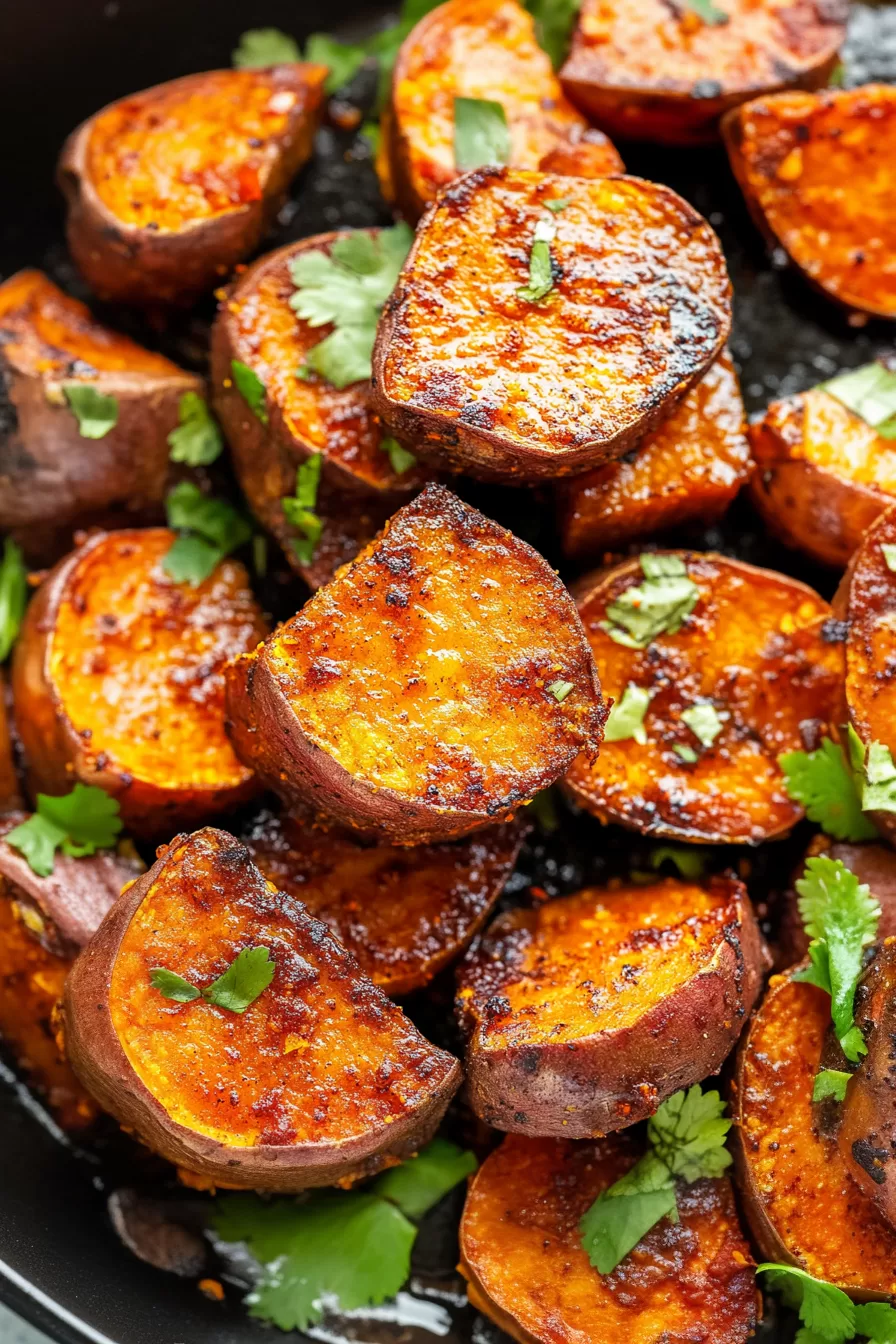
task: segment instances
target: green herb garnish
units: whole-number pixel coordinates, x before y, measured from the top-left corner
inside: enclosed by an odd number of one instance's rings
[[[242,949],[226,970],[206,988],[201,989],[167,968],[154,968],[150,975],[151,984],[165,997],[181,1003],[191,1002],[201,997],[209,1003],[237,1014],[242,1014],[267,988],[274,976],[275,964],[267,947],[256,946]]]
[[[236,359],[231,359],[231,371],[233,383],[257,418],[264,424],[268,424],[268,413],[266,407],[266,387],[256,372],[243,362]]]
[[[708,25],[717,26],[729,23],[729,15],[713,4],[711,0],[684,0],[685,5],[695,13]]]
[[[892,1344],[896,1339],[896,1310],[885,1303],[854,1304],[846,1293],[834,1285],[818,1279],[795,1267],[763,1262],[757,1266],[756,1272],[769,1274],[772,1287],[790,1307],[798,1311],[803,1328],[798,1332],[793,1344],[842,1344],[864,1335],[874,1344]]]
[[[812,1099],[815,1103],[831,1097],[840,1103],[844,1100],[847,1085],[852,1076],[850,1073],[838,1070],[824,1069],[815,1076]]]
[[[3,557],[0,563],[0,663],[7,658],[17,638],[27,603],[27,572],[20,547],[8,537],[4,541]]]
[[[400,476],[416,465],[418,459],[394,438],[388,437],[381,440],[379,448],[388,455],[391,467],[395,474]]]
[[[559,827],[560,823],[557,807],[556,797],[554,789],[549,787],[536,794],[527,805],[527,816],[533,817],[540,830],[545,834],[553,834]]]
[[[789,797],[804,807],[808,818],[821,826],[825,833],[836,839],[854,842],[875,838],[877,830],[863,812],[861,798],[855,775],[838,744],[826,738],[817,750],[809,753],[797,751],[780,755],[777,761],[785,777],[785,786]]]
[[[536,303],[545,297],[553,288],[553,272],[550,245],[556,234],[556,226],[552,220],[539,220],[535,226],[529,261],[529,281],[527,285],[517,289],[517,295],[527,302]]]
[[[572,30],[577,18],[582,0],[524,0],[525,7],[532,15],[535,21],[536,36],[539,43],[549,56],[555,70],[559,69],[567,54]]]
[[[302,564],[310,564],[323,529],[323,522],[315,511],[323,457],[319,452],[305,460],[297,470],[295,494],[290,497],[284,497],[281,502],[284,514],[288,522],[302,533],[302,537],[293,539],[292,544],[296,554]]]
[[[511,155],[511,139],[505,111],[501,103],[489,100],[454,97],[454,150],[455,166],[459,172],[465,172],[482,166],[501,165],[508,163]]]
[[[302,59],[299,45],[294,38],[273,27],[245,31],[240,37],[237,48],[232,52],[232,65],[237,68],[261,68],[283,63],[297,62]]]
[[[553,696],[558,703],[562,703],[574,689],[574,684],[570,682],[561,680],[557,680],[546,685],[547,692]]]
[[[677,869],[680,876],[686,880],[696,881],[704,875],[707,863],[707,857],[700,847],[691,847],[664,845],[653,850],[648,858],[652,869],[658,871],[664,862],[671,862]]]
[[[167,440],[170,450],[169,456],[172,461],[194,466],[209,465],[217,459],[223,449],[223,439],[219,428],[204,399],[193,391],[182,394],[179,405],[179,426],[169,433]]]
[[[880,437],[887,439],[896,439],[896,372],[880,362],[874,362],[840,374],[819,385],[819,389],[828,393],[856,414],[875,430]]]
[[[45,878],[53,873],[56,850],[73,857],[91,856],[99,850],[113,847],[122,829],[119,803],[100,788],[78,782],[69,794],[60,796],[37,795],[35,812],[31,817],[8,832],[2,839],[22,854],[37,875]]]
[[[631,682],[625,689],[620,699],[613,705],[605,726],[604,741],[609,742],[631,739],[644,746],[647,740],[644,721],[651,697],[650,691]]]
[[[896,544],[885,543],[881,543],[881,548],[887,568],[892,572],[896,572]]]
[[[689,764],[695,764],[699,758],[698,754],[694,749],[689,746],[682,744],[674,744],[672,749],[682,762]]]
[[[557,198],[553,200],[543,202],[544,207],[553,213],[560,213],[566,210],[571,203],[571,198]]]
[[[176,582],[187,582],[195,587],[209,576],[224,557],[251,538],[252,528],[241,514],[227,502],[208,498],[191,482],[181,482],[166,496],[167,525],[180,533],[162,561],[163,571]]]
[[[681,715],[682,720],[704,747],[710,747],[722,731],[727,714],[720,715],[711,702],[702,702],[693,705],[683,711]]]
[[[646,554],[639,557],[644,581],[625,590],[607,608],[608,621],[601,623],[602,627],[615,642],[634,649],[646,648],[658,635],[678,633],[685,619],[693,610],[699,597],[699,590],[687,575],[686,566],[679,556]]]
[[[118,401],[116,397],[99,392],[95,387],[85,383],[73,383],[63,385],[63,391],[70,407],[77,419],[81,437],[96,440],[103,438],[117,424],[119,412]]]

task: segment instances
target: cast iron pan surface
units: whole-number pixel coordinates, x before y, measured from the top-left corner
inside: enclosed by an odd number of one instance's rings
[[[109,1194],[126,1188],[159,1200],[181,1226],[200,1230],[209,1203],[175,1186],[167,1169],[112,1130],[85,1151],[72,1148],[8,1069],[0,1069],[0,1298],[63,1344],[271,1344],[278,1334],[248,1317],[241,1300],[247,1283],[241,1264],[219,1261],[210,1247],[205,1274],[225,1283],[225,1301],[211,1301],[195,1284],[142,1263],[118,1239],[107,1214]],[[350,38],[386,20],[378,8],[337,0],[325,4],[267,0],[259,8],[227,0],[7,0],[0,4],[0,132],[3,196],[0,224],[0,279],[29,264],[43,267],[66,289],[89,298],[66,253],[52,170],[66,132],[109,100],[182,74],[226,65],[241,31],[272,24],[301,37],[322,28]],[[624,146],[628,171],[672,185],[708,217],[722,238],[735,289],[735,326],[731,344],[750,413],[889,348],[893,329],[882,322],[854,328],[839,310],[815,295],[775,256],[769,257],[750,221],[721,150],[674,152]],[[463,1195],[457,1191],[426,1218],[415,1249],[412,1279],[395,1304],[325,1321],[308,1333],[318,1340],[400,1344],[495,1344],[508,1338],[469,1307],[456,1266],[456,1223]],[[327,229],[387,223],[365,141],[330,125],[320,131],[314,163],[301,175],[265,249]],[[526,902],[534,885],[555,896],[639,866],[640,840],[561,807],[558,830],[532,838],[505,895],[505,902]],[[837,581],[771,542],[748,505],[738,501],[722,526],[669,539],[724,552],[802,577],[829,597]],[[844,53],[847,84],[896,79],[896,9],[856,4]],[[560,563],[547,494],[460,483],[458,491]],[[774,923],[774,897],[806,843],[806,827],[788,840],[753,853],[717,849],[711,866],[748,875],[753,898]],[[147,331],[132,314],[101,310],[103,317],[189,366],[202,367],[211,304],[165,331]],[[447,977],[407,1008],[425,1032],[456,1051],[450,1028],[451,980]],[[303,597],[294,583],[275,583],[261,596],[279,618],[291,614]],[[769,1304],[758,1339],[765,1344],[793,1339],[793,1321]],[[470,1119],[457,1109],[448,1120],[460,1142],[472,1142]],[[363,74],[351,91],[358,101],[372,93],[372,80]]]

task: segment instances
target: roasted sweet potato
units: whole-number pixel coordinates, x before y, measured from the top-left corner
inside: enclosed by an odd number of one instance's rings
[[[725,1177],[680,1187],[677,1197],[680,1221],[661,1220],[611,1274],[602,1276],[590,1264],[580,1241],[578,1222],[596,1197],[632,1166],[642,1152],[630,1136],[617,1136],[588,1143],[509,1136],[485,1161],[471,1183],[461,1225],[461,1271],[467,1279],[470,1302],[522,1344],[655,1344],[659,1341],[692,1341],[706,1344],[742,1344],[756,1327],[758,1302],[752,1260],[738,1223],[731,1185]]]
[[[482,168],[464,176],[444,192],[421,223],[402,275],[381,317],[374,355],[373,405],[394,434],[427,460],[486,479],[520,481],[579,473],[621,455],[664,417],[708,368],[725,344],[730,322],[730,285],[718,241],[707,223],[671,189],[634,178],[581,179],[507,169]],[[530,302],[518,292],[527,284],[535,228],[557,227],[551,243],[552,289],[540,302]],[[545,202],[568,199],[566,209],[551,216]]]
[[[624,171],[622,161],[611,142],[599,132],[589,132],[581,115],[566,101],[547,55],[537,43],[532,16],[515,0],[450,0],[427,13],[404,40],[394,67],[389,108],[384,127],[388,171],[386,187],[409,220],[415,221],[439,191],[458,175],[454,147],[456,97],[495,101],[504,107],[512,145],[509,163],[516,168],[536,169],[575,176],[603,176]]]
[[[846,0],[804,0],[796,6],[788,0],[723,0],[719,22],[708,21],[691,5],[670,6],[659,0],[584,0],[560,80],[567,95],[590,119],[616,136],[676,145],[704,144],[717,140],[719,116],[748,98],[785,88],[822,88],[828,81],[844,37],[849,6]]]
[[[237,262],[256,249],[281,205],[290,180],[310,155],[323,104],[325,66],[295,63],[260,69],[221,70],[186,76],[119,100],[98,112],[73,132],[63,148],[57,175],[68,204],[67,233],[70,251],[99,298],[148,306],[188,304],[223,278]]]
[[[55,568],[38,590],[29,607],[14,654],[12,678],[16,727],[25,752],[31,792],[67,793],[76,780],[99,785],[119,801],[126,828],[139,835],[158,836],[175,825],[217,814],[251,796],[256,787],[250,771],[236,759],[225,733],[223,667],[226,659],[255,645],[266,629],[241,563],[226,559],[197,587],[172,581],[160,564],[176,538],[167,528],[97,533]]]
[[[762,941],[745,888],[733,879],[716,879],[706,887],[669,879],[652,886],[586,890],[530,910],[514,910],[498,917],[477,941],[458,970],[457,1014],[467,1037],[466,1082],[473,1109],[488,1125],[510,1132],[575,1139],[604,1135],[648,1117],[665,1098],[715,1072],[731,1050],[759,991],[762,975]]]
[[[432,1135],[461,1077],[456,1059],[427,1043],[404,1015],[360,970],[353,956],[291,896],[276,891],[255,868],[245,847],[224,832],[206,828],[163,849],[155,866],[122,896],[67,978],[64,1003],[66,1043],[75,1072],[101,1104],[163,1156],[214,1182],[286,1191],[360,1178],[411,1154]],[[243,949],[267,948],[274,978],[243,1012],[202,997],[178,1003],[151,984],[151,972],[160,966],[205,989],[228,968]]]
[[[512,815],[518,807],[559,777],[581,750],[593,755],[599,745],[605,712],[596,671],[572,600],[555,573],[533,549],[440,486],[431,485],[396,514],[379,538],[253,653],[234,659],[227,667],[228,729],[239,757],[289,803],[302,803],[343,823],[406,844],[455,838]]]
[[[892,230],[893,166],[896,161],[896,87],[868,85],[849,90],[830,90],[820,93],[782,93],[747,103],[726,115],[722,127],[733,169],[756,221],[772,243],[780,245],[808,280],[828,296],[847,307],[883,317],[896,317],[896,268]]]
[[[643,582],[639,560],[629,560],[584,583],[579,608],[606,693],[618,701],[630,687],[646,689],[651,697],[643,719],[644,743],[630,737],[604,743],[599,762],[575,761],[564,782],[572,797],[604,822],[616,822],[646,834],[702,843],[757,843],[785,833],[804,815],[801,807],[787,797],[777,757],[784,752],[814,748],[832,721],[842,681],[842,647],[824,639],[832,609],[808,587],[786,576],[712,553],[677,552],[698,591],[695,605],[677,633],[661,633],[644,648],[629,648],[610,637],[611,607],[622,594]],[[686,721],[697,705],[709,720],[707,742]]]
[[[303,828],[287,816],[264,812],[241,837],[258,869],[280,890],[301,901],[313,916],[327,924],[371,979],[391,997],[422,987],[460,954],[487,917],[512,872],[526,828],[515,822],[492,828],[466,840],[413,847],[361,846],[350,838]]]
[[[17,763],[10,725],[11,711],[11,703],[5,673],[0,668],[0,815],[22,807],[22,796]]]
[[[558,485],[559,522],[564,553],[572,559],[597,559],[606,551],[695,519],[707,524],[722,516],[749,474],[749,453],[745,433],[743,404],[736,374],[728,352],[723,352],[696,386],[656,429],[646,435],[627,457]]]
[[[881,909],[877,935],[880,939],[896,936],[896,852],[880,843],[853,844],[832,841],[829,837],[819,834],[814,837],[806,853],[806,858],[822,855],[834,861],[839,861],[857,877],[860,883],[867,884]],[[792,888],[785,892],[779,925],[777,965],[784,967],[793,966],[807,955],[810,940],[805,931],[799,911],[796,891]],[[802,876],[802,868],[795,876]]]
[[[168,434],[179,424],[179,403],[186,392],[204,396],[203,380],[98,323],[83,304],[65,294],[40,272],[26,269],[0,285],[0,530],[11,532],[36,564],[56,559],[70,547],[74,530],[98,523],[162,521],[163,501],[170,479]],[[117,421],[100,439],[83,437],[65,389],[88,387],[116,401]]]
[[[834,1141],[814,1125],[812,1092],[831,1015],[830,996],[814,986],[775,975],[741,1042],[732,1090],[733,1142],[738,1180],[749,1225],[764,1259],[795,1266],[836,1284],[858,1301],[896,1293],[896,1233],[883,1222],[871,1201],[852,1179]]]

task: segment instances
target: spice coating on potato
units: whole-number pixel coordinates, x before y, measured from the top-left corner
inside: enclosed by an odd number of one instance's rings
[[[106,107],[73,132],[63,149],[58,176],[68,203],[68,242],[78,266],[100,298],[149,305],[188,303],[222,278],[237,261],[255,249],[278,209],[290,180],[309,156],[322,108],[326,67],[293,63],[258,69],[220,70],[187,76],[132,95]]]
[[[718,241],[708,224],[670,189],[633,178],[582,179],[486,167],[467,174],[446,190],[421,222],[399,283],[381,318],[374,355],[374,406],[390,429],[424,459],[483,478],[519,481],[581,472],[620,455],[659,421],[703,374],[723,347],[730,325],[730,285]],[[550,249],[554,287],[540,302],[529,302],[517,292],[529,281],[529,260],[536,226],[546,220],[557,227]],[[571,203],[553,217],[544,203],[562,198]]]
[[[873,84],[846,91],[830,90],[820,93],[782,93],[750,102],[726,115],[722,125],[732,167],[759,227],[784,250],[812,284],[845,306],[885,317],[896,317],[896,254],[892,232],[893,165],[896,161],[896,88]]]
[[[833,720],[842,679],[842,649],[824,638],[832,610],[814,591],[789,577],[710,553],[678,552],[699,595],[678,633],[662,633],[643,649],[624,648],[602,626],[613,601],[643,580],[639,561],[628,561],[598,576],[578,604],[606,694],[619,701],[630,685],[649,691],[651,698],[643,719],[644,745],[632,738],[604,742],[599,763],[575,762],[564,781],[573,798],[605,822],[616,822],[643,833],[702,843],[759,843],[789,830],[803,815],[803,809],[788,797],[777,757],[784,752],[814,749]],[[682,716],[698,705],[716,717],[717,736],[705,745]],[[677,749],[696,756],[696,760],[682,760]]]
[[[831,1018],[831,997],[814,986],[775,976],[740,1045],[732,1108],[736,1120],[732,1130],[737,1174],[749,1226],[764,1258],[779,1263],[794,1264],[814,1276],[832,1282],[858,1300],[896,1292],[896,1233],[883,1222],[871,1202],[853,1181],[833,1139],[825,1137],[814,1124],[812,1092]]]
[[[65,996],[66,1035],[74,1068],[103,1105],[164,1156],[202,1176],[252,1188],[294,1190],[363,1176],[410,1154],[431,1136],[461,1078],[457,1061],[422,1038],[408,1019],[363,975],[352,955],[291,896],[278,892],[252,865],[247,849],[225,832],[207,829],[171,842],[154,867],[123,896],[71,973]],[[182,1004],[164,996],[151,982],[151,971],[162,966],[203,989],[222,974],[244,948],[265,947],[275,968],[270,985],[240,1014],[201,998]]]
[[[498,102],[504,108],[511,142],[510,166],[585,176],[603,176],[624,171],[622,161],[612,144],[600,132],[586,141],[586,122],[564,97],[548,56],[537,43],[533,18],[516,0],[449,0],[423,17],[402,44],[394,68],[385,138],[391,191],[408,218],[415,221],[440,190],[458,176],[454,146],[456,97]],[[555,151],[569,159],[553,157]]]
[[[511,1135],[486,1159],[471,1183],[461,1224],[461,1270],[467,1279],[470,1301],[522,1344],[654,1344],[661,1340],[743,1344],[757,1325],[757,1297],[752,1259],[739,1226],[731,1186],[726,1178],[677,1185],[678,1224],[664,1217],[612,1273],[602,1276],[591,1266],[580,1240],[578,1222],[597,1196],[621,1177],[642,1153],[628,1135],[578,1145],[554,1139],[529,1139]]]
[[[275,887],[302,902],[314,917],[324,922],[356,958],[362,970],[387,994],[396,997],[422,987],[462,952],[494,906],[513,870],[526,828],[516,822],[490,829],[465,840],[405,848],[384,845],[362,846],[347,837],[305,829],[288,817],[264,813],[242,837],[255,865]]]
[[[667,1097],[717,1071],[732,1047],[759,991],[762,974],[762,942],[749,900],[741,883],[721,878],[704,887],[669,879],[652,886],[586,890],[528,910],[515,910],[499,916],[476,942],[458,971],[457,1012],[468,1039],[465,1079],[474,1111],[490,1125],[506,1131],[574,1139],[606,1134],[650,1116]]]
[[[76,780],[101,786],[118,800],[127,830],[154,837],[173,824],[210,815],[242,802],[256,790],[251,772],[236,759],[225,732],[223,666],[228,658],[254,646],[267,630],[241,563],[226,559],[197,587],[175,582],[164,573],[161,563],[176,538],[167,528],[98,533],[59,565],[44,582],[29,607],[15,651],[12,676],[16,726],[24,748],[31,792],[67,793]]]
[[[562,545],[569,558],[599,558],[603,551],[694,519],[708,524],[723,514],[749,474],[749,452],[745,433],[744,412],[737,376],[727,350],[723,352],[700,381],[657,428],[645,436],[624,460],[606,465],[560,485],[558,498]]]
[[[253,654],[234,660],[227,669],[228,725],[237,752],[287,803],[305,803],[347,825],[375,831],[401,845],[457,837],[510,816],[524,802],[558,778],[580,752],[596,752],[605,715],[597,674],[572,600],[554,572],[533,549],[440,486],[431,485],[395,515],[381,536]]]
[[[786,87],[817,88],[826,85],[845,34],[848,6],[845,0],[723,0],[709,7],[722,15],[718,22],[707,22],[695,8],[685,5],[672,7],[659,0],[583,0],[568,57],[560,76],[565,93],[596,123],[617,136],[670,144],[702,144],[717,140],[719,115],[747,98]]]

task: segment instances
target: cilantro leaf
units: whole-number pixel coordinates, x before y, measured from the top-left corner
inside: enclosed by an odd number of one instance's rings
[[[53,872],[55,853],[59,848],[72,857],[82,857],[94,854],[98,849],[113,847],[122,828],[119,804],[102,789],[78,782],[69,794],[61,796],[37,795],[35,813],[26,821],[9,831],[4,838],[7,843],[22,853],[35,873],[46,878]]]
[[[844,372],[818,386],[839,401],[877,431],[879,436],[889,439],[896,438],[896,372],[880,362],[875,362]]]
[[[465,172],[482,166],[502,165],[509,162],[512,147],[505,109],[501,103],[490,100],[454,97],[454,159],[458,172]]]
[[[818,1102],[832,1097],[839,1102],[844,1101],[846,1089],[852,1075],[844,1071],[826,1069],[819,1071],[815,1078],[812,1098],[813,1102]]]
[[[856,1332],[867,1335],[872,1344],[896,1344],[896,1309],[887,1303],[879,1302],[873,1302],[865,1304],[856,1304],[855,1309]]]
[[[855,842],[876,837],[877,830],[862,811],[862,804],[853,774],[839,745],[830,739],[825,739],[817,750],[810,753],[798,751],[779,755],[778,763],[785,777],[785,786],[789,797],[803,806],[809,819],[819,824],[826,833],[836,839]]]
[[[323,530],[323,522],[315,512],[323,455],[319,453],[310,457],[298,467],[295,492],[293,496],[282,498],[281,502],[284,514],[288,522],[302,533],[302,537],[293,539],[293,546],[302,564],[310,564],[315,550]]]
[[[562,703],[575,688],[573,683],[562,680],[557,680],[548,684],[545,689],[558,703]]]
[[[266,387],[256,372],[243,362],[236,359],[231,359],[231,372],[233,383],[257,418],[264,424],[268,424],[268,415],[266,407]]]
[[[704,1092],[696,1083],[690,1089],[676,1093],[660,1106],[648,1122],[648,1139],[655,1153],[667,1166],[672,1174],[691,1182],[705,1176],[717,1176],[730,1165],[732,1158],[723,1144],[733,1121],[724,1116],[725,1105],[717,1091]]]
[[[160,991],[165,997],[180,1003],[188,1003],[200,997],[200,990],[176,973],[164,968],[160,967],[152,969],[150,976],[150,980],[152,987]]]
[[[275,965],[266,946],[243,948],[226,971],[201,992],[210,1003],[241,1015],[264,991],[272,981],[275,971]]]
[[[517,289],[517,295],[527,302],[536,303],[545,297],[553,288],[553,275],[550,245],[556,235],[556,226],[552,220],[543,219],[536,222],[529,261],[529,281],[527,285]]]
[[[477,1169],[477,1161],[473,1154],[438,1136],[424,1147],[415,1157],[381,1174],[370,1188],[374,1193],[393,1202],[408,1218],[419,1219],[455,1186]]]
[[[694,704],[682,712],[681,719],[694,734],[704,747],[710,747],[722,731],[727,714],[720,715],[711,702],[706,701]]]
[[[209,465],[217,459],[223,448],[222,435],[204,399],[195,392],[190,391],[183,394],[179,404],[179,424],[167,437],[171,460],[193,466]]]
[[[630,682],[626,687],[620,699],[613,705],[605,726],[604,741],[609,742],[631,739],[644,746],[647,740],[644,721],[651,697],[650,690]]]
[[[195,587],[208,577],[223,558],[249,540],[252,534],[251,527],[239,511],[225,501],[212,499],[204,495],[194,483],[183,481],[169,492],[166,501],[168,526],[180,533],[162,561],[163,571],[176,582],[188,582]]]
[[[3,557],[0,563],[0,663],[6,660],[17,638],[27,603],[27,572],[20,547],[8,536],[4,543]]]
[[[856,1330],[856,1308],[846,1293],[833,1285],[817,1279],[798,1268],[765,1262],[757,1266],[757,1274],[768,1273],[773,1288],[782,1293],[787,1303],[797,1308],[802,1322],[807,1329],[829,1344],[840,1344],[853,1338]]]
[[[698,756],[697,752],[692,748],[683,744],[673,744],[673,751],[684,763],[691,764],[696,763]]]
[[[662,845],[655,848],[649,856],[649,863],[651,868],[658,872],[664,862],[671,862],[677,869],[681,877],[687,880],[697,880],[703,876],[706,868],[707,858],[699,846],[684,846]]]
[[[115,397],[101,393],[94,386],[84,383],[63,384],[63,392],[78,421],[80,436],[95,440],[103,438],[117,423],[119,411],[118,401]]]
[[[192,586],[197,586],[212,573],[222,557],[219,548],[194,535],[182,534],[176,538],[163,560],[163,570],[175,583],[188,583]]]
[[[536,36],[539,43],[549,56],[555,70],[559,69],[567,54],[572,30],[578,16],[582,0],[524,0],[525,7],[532,15],[535,21]]]
[[[888,543],[881,543],[881,549],[888,569],[892,572],[896,572],[896,544]]]
[[[612,1195],[612,1188],[602,1193],[591,1205],[580,1223],[582,1242],[591,1263],[602,1274],[610,1273],[663,1217],[677,1213],[676,1197],[674,1183],[670,1180],[668,1184],[655,1190]]]
[[[400,476],[416,465],[417,461],[415,456],[394,438],[388,437],[381,440],[379,448],[388,455],[391,467],[395,474]]]
[[[711,0],[684,0],[685,4],[707,24],[714,26],[727,24],[730,16],[723,10],[714,5]]]
[[[249,30],[243,33],[238,40],[238,45],[231,55],[232,63],[235,68],[257,68],[292,62],[301,61],[301,52],[298,44],[294,38],[273,27]]]
[[[559,827],[560,823],[558,815],[554,790],[549,787],[536,794],[527,805],[527,815],[534,817],[539,829],[545,834],[553,834]]]
[[[677,633],[686,617],[693,611],[699,597],[699,590],[687,575],[686,567],[679,557],[642,554],[640,560],[644,581],[625,590],[607,608],[608,622],[602,622],[602,627],[615,642],[630,648],[644,649],[658,636],[665,633]]]
[[[554,213],[560,213],[567,209],[571,202],[571,198],[558,198],[543,202],[545,208]]]
[[[350,82],[369,58],[366,46],[362,44],[346,44],[325,33],[314,33],[307,39],[304,56],[305,61],[328,66],[329,72],[324,87],[326,93],[333,94]]]
[[[862,806],[865,811],[896,811],[896,768],[889,748],[881,742],[873,741],[869,744],[864,765],[862,785]]]
[[[67,832],[36,812],[32,816],[9,831],[4,837],[5,842],[20,852],[27,861],[33,872],[42,877],[50,876],[54,868],[55,853],[66,837]]]

